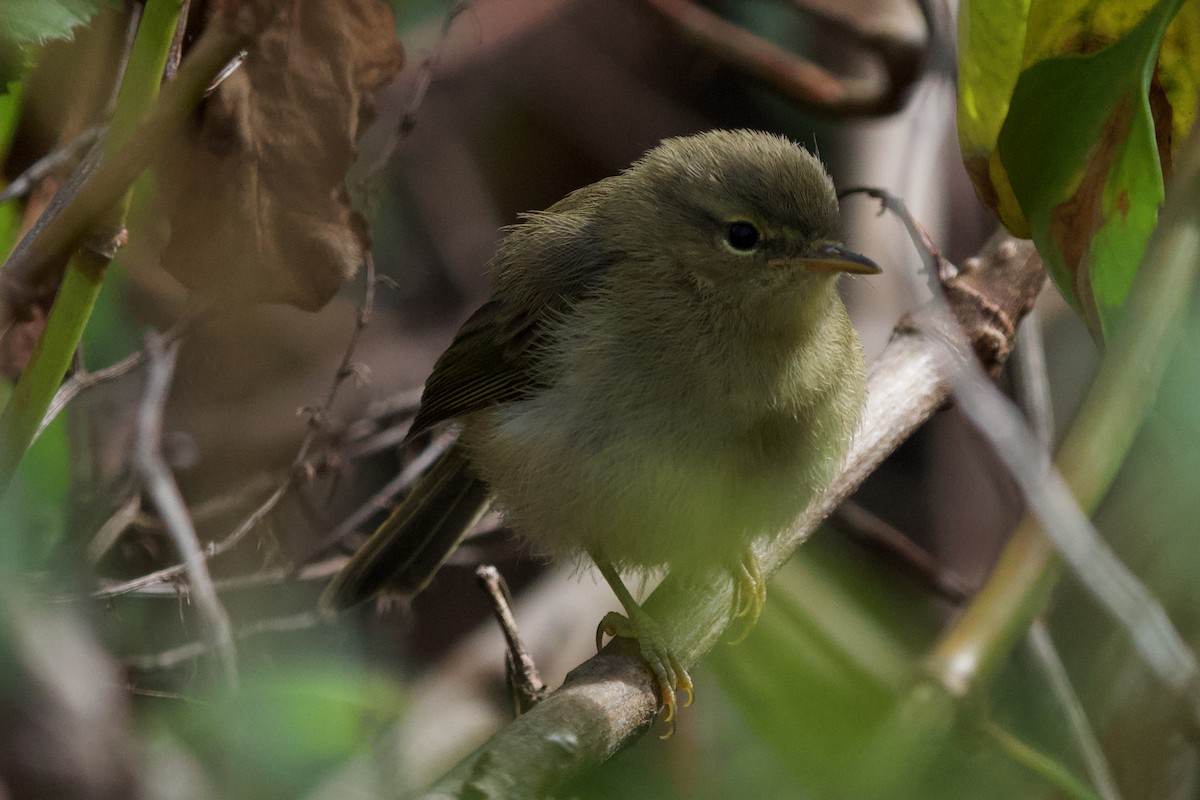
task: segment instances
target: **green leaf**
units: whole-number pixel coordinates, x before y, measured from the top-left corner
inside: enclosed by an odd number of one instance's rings
[[[0,5],[0,38],[15,42],[42,42],[52,39],[70,39],[77,27],[87,24],[94,15],[104,8],[114,6],[113,0],[4,0]]]
[[[996,141],[1008,111],[1010,99],[1018,78],[1026,33],[1026,20],[1031,0],[995,0],[995,2],[964,2],[960,9],[958,25],[959,57],[959,88],[957,100],[958,133],[963,161],[983,202],[1014,232],[1027,236],[1027,224],[1010,190],[995,153]]]
[[[1200,77],[1200,0],[1030,0],[1022,11],[1022,0],[966,0],[960,14],[959,134],[963,158],[981,199],[1014,234],[1033,237],[1059,289],[1085,318],[1097,338],[1105,338],[1117,320],[1164,194],[1164,172],[1169,176],[1173,142],[1180,141],[1196,117]]]
[[[1039,61],[1021,72],[996,146],[1005,170],[1051,278],[1082,314],[1096,337],[1103,339],[1117,319],[1164,195],[1163,179],[1149,94],[1160,42],[1183,0],[1161,0],[1132,30],[1112,44],[1094,53],[1053,57]]]
[[[0,62],[0,164],[7,158],[17,128],[24,86],[21,82],[3,84],[3,64]],[[20,204],[16,199],[0,204],[0,260],[6,258],[14,245],[21,221]],[[7,185],[0,175],[0,189]]]
[[[358,751],[398,716],[403,701],[393,681],[337,665],[293,664],[277,669],[260,668],[245,675],[242,687],[235,695],[218,694],[204,703],[174,708],[167,721],[174,732],[211,767],[211,771],[224,785],[227,797],[252,797],[258,800],[299,797],[338,764]]]

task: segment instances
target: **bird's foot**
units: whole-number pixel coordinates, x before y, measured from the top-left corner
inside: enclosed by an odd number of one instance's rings
[[[650,668],[658,687],[663,710],[663,719],[668,725],[668,730],[661,738],[666,739],[673,735],[675,728],[674,720],[677,712],[676,692],[683,693],[686,697],[683,707],[689,707],[694,700],[693,684],[687,672],[670,651],[656,621],[635,605],[629,617],[616,612],[609,612],[598,625],[596,637],[598,651],[602,645],[604,636],[630,638],[637,640],[643,658]]]
[[[743,620],[740,631],[730,640],[730,644],[738,644],[746,638],[756,625],[766,603],[766,581],[755,554],[749,550],[733,573],[734,581],[734,620]]]

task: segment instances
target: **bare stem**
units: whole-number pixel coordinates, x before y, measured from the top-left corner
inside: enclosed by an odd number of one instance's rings
[[[66,271],[43,332],[9,402],[0,414],[0,495],[6,488],[34,437],[71,362],[96,299],[108,263],[124,241],[124,217],[129,205],[129,190],[140,171],[188,115],[203,93],[204,87],[242,37],[216,24],[210,27],[172,83],[159,95],[161,76],[178,20],[178,0],[149,0],[139,27],[104,147],[105,159],[72,199],[51,218],[37,226],[15,249],[0,274],[0,331],[6,329],[20,303],[28,301],[36,287],[67,262]]]
[[[227,685],[234,690],[238,684],[237,662],[230,620],[217,595],[207,568],[205,557],[181,493],[161,452],[163,410],[174,371],[178,343],[165,347],[152,337],[147,344],[151,357],[144,396],[139,411],[134,460],[150,497],[154,503],[175,546],[182,558],[190,592],[201,618],[207,644],[218,655]]]

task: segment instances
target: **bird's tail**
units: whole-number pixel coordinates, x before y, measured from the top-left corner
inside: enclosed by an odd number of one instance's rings
[[[381,594],[414,595],[424,587],[490,505],[490,495],[484,483],[472,472],[462,444],[454,444],[439,460],[334,578],[320,598],[321,609],[339,611]]]

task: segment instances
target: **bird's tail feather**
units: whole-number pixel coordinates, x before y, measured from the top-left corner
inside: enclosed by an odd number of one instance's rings
[[[462,445],[456,443],[439,460],[334,578],[321,596],[320,606],[327,611],[339,611],[381,594],[414,595],[424,587],[490,505],[490,495],[484,483],[472,471]]]

